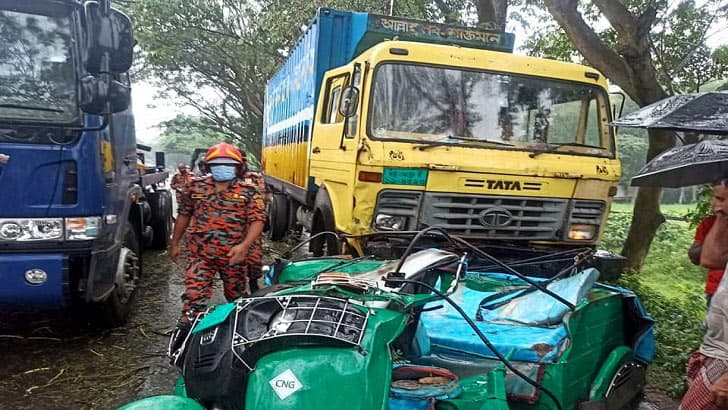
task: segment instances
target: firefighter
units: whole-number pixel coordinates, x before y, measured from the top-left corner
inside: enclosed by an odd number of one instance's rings
[[[178,163],[178,173],[173,176],[170,185],[175,192],[178,205],[181,198],[181,193],[183,189],[192,179],[192,174],[188,170],[187,166],[183,163]]]
[[[262,275],[263,253],[262,242],[262,238],[258,237],[251,247],[248,254],[245,264],[245,270],[248,274],[250,291],[254,292],[259,289],[258,284],[258,280]],[[260,194],[266,201],[267,197],[267,190],[263,176],[260,173],[249,170],[247,166],[247,159],[245,154],[242,150],[243,156],[243,178],[246,183],[251,183],[257,185]]]
[[[260,194],[258,183],[250,178],[244,178],[246,170],[244,156],[238,149],[227,143],[219,143],[210,148],[203,159],[211,175],[193,179],[182,193],[178,215],[169,249],[170,258],[175,262],[180,254],[180,241],[186,229],[189,254],[185,279],[185,289],[182,295],[183,313],[180,323],[181,327],[187,326],[194,315],[204,310],[212,293],[212,283],[216,274],[220,274],[224,287],[224,295],[228,301],[247,295],[248,278],[246,264],[250,254],[264,227],[265,213],[264,197]]]

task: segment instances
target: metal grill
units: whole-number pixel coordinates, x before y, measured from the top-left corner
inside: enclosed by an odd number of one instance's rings
[[[376,209],[378,213],[386,214],[396,216],[404,216],[408,217],[407,227],[408,231],[417,229],[416,221],[423,193],[415,191],[383,190],[379,193]]]
[[[568,206],[568,200],[560,199],[496,196],[466,195],[445,193],[426,193],[420,221],[427,226],[435,226],[443,228],[454,234],[487,239],[516,239],[543,240],[560,239],[562,226]],[[484,215],[490,212],[499,212],[510,215],[508,223],[496,226],[484,223]]]
[[[269,298],[252,298],[244,300],[237,305],[232,345],[233,351],[238,358],[250,368],[246,362],[238,353],[243,351],[251,345],[263,341],[281,337],[300,336],[312,336],[332,339],[355,346],[360,345],[370,312],[357,309],[347,300],[335,298],[301,295],[299,296],[284,296]],[[273,299],[279,304],[280,310],[271,319],[268,325],[263,331],[252,334],[241,331],[239,317],[244,310],[254,309],[255,302]]]
[[[570,224],[587,224],[600,226],[601,224],[605,206],[604,202],[598,201],[575,200],[570,217]]]

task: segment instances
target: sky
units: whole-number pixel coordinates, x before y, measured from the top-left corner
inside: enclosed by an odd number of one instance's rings
[[[157,124],[171,119],[180,114],[194,115],[196,111],[183,102],[168,98],[159,98],[158,94],[160,90],[153,84],[147,81],[137,81],[133,84],[132,93],[133,110],[135,117],[137,139],[142,143],[151,144],[157,140],[161,131]],[[720,33],[725,31],[728,25],[727,21],[717,21],[713,26],[706,39],[707,46],[714,48],[727,43],[726,39]],[[514,32],[516,37],[515,46],[517,55],[528,36],[527,31],[519,24],[508,24],[508,30]]]
[[[180,114],[194,114],[195,110],[190,107],[185,107],[183,102],[168,98],[158,98],[159,89],[153,84],[147,81],[135,81],[132,86],[132,109],[135,117],[136,135],[139,143],[150,144],[157,140],[161,131],[158,126],[159,123],[169,120]]]

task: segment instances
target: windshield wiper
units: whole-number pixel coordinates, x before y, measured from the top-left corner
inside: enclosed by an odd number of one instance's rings
[[[492,144],[501,146],[505,146],[512,147],[516,145],[500,141],[463,137],[448,135],[446,138],[451,140],[473,142]],[[431,148],[447,145],[453,145],[449,142],[440,141],[429,144],[422,144],[415,147],[421,151]]]
[[[453,139],[461,141],[477,142],[482,143],[487,143],[502,146],[507,146],[512,147],[516,145],[514,144],[508,143],[500,141],[484,139],[471,138],[465,137],[456,136],[448,135],[447,138],[449,139]]]
[[[534,158],[540,154],[556,152],[559,148],[564,147],[574,147],[593,148],[600,149],[604,150],[606,148],[599,146],[592,145],[573,142],[571,143],[552,143],[547,145],[547,149],[534,151],[528,157]]]
[[[441,142],[437,142],[435,143],[416,145],[415,148],[420,150],[421,151],[432,148],[448,145],[452,145],[451,143]]]
[[[61,109],[27,105],[7,103],[0,103],[0,108],[26,109],[30,110],[50,112],[62,113],[65,111]]]

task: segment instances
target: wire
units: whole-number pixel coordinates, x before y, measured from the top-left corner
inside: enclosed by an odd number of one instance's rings
[[[461,315],[475,332],[481,340],[506,367],[514,374],[519,377],[538,390],[542,391],[545,394],[555,403],[557,410],[562,410],[561,404],[553,393],[544,387],[539,383],[520,371],[511,364],[509,360],[504,357],[488,339],[482,332],[468,315],[449,297],[434,287],[426,283],[420,281],[394,278],[386,279],[391,282],[402,283],[408,283],[425,287],[447,302]]]
[[[448,234],[444,229],[437,227],[428,227],[417,234],[410,243],[400,260],[395,271],[396,274],[399,274],[401,268],[417,242],[426,234],[432,232],[436,232],[447,239],[456,248],[458,244],[462,245],[471,250],[475,253],[493,262],[504,269],[509,273],[518,277],[530,285],[544,293],[547,294],[566,306],[572,311],[576,310],[576,306],[562,297],[548,289],[539,283],[534,281],[521,273],[517,271],[486,252],[476,247],[458,236]]]
[[[306,240],[300,243],[286,252],[284,256],[287,255],[293,255],[294,252],[299,249],[304,245],[308,243],[314,239],[320,236],[327,235],[331,235],[335,236],[338,241],[340,242],[342,237],[335,232],[331,231],[323,231],[311,236]]]
[[[407,257],[411,254],[415,244],[426,234],[432,232],[436,232],[447,239],[453,246],[458,247],[453,239],[444,229],[437,227],[428,227],[428,228],[421,230],[412,240],[408,246],[400,259],[395,271],[398,275]]]
[[[574,254],[578,255],[586,251],[590,251],[590,248],[582,247],[584,248],[578,248],[535,256],[530,258],[520,260],[511,263],[507,263],[508,266],[526,266],[541,263],[549,263],[560,262],[573,259],[574,258],[562,259],[556,259],[559,257]],[[483,265],[475,267],[471,269],[489,269],[499,265],[493,264],[488,265]]]
[[[567,306],[570,310],[574,311],[576,307],[575,305],[545,287],[541,284],[535,281],[512,268],[486,252],[478,248],[464,240],[456,236],[451,237],[457,242],[472,250],[476,254],[490,260],[507,271],[509,273],[518,277],[530,285],[547,294]]]

